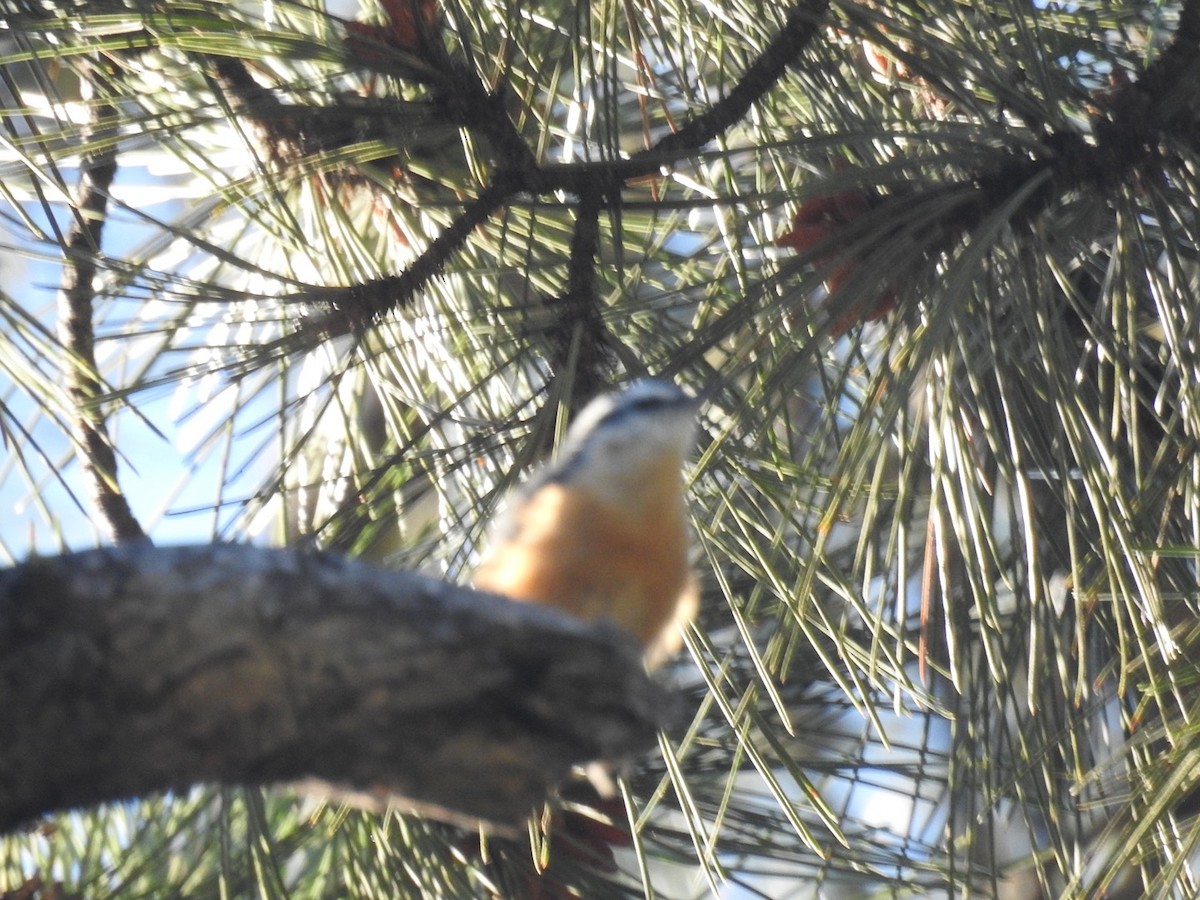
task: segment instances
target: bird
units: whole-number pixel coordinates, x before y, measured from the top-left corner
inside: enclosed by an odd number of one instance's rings
[[[668,381],[647,378],[636,381],[623,391],[597,396],[577,414],[556,457],[514,490],[471,577],[472,586],[520,601],[548,605],[586,620],[609,622],[633,635],[642,644],[647,670],[657,667],[682,646],[682,629],[696,614],[699,598],[698,584],[689,562],[690,537],[682,469],[695,441],[698,400]]]

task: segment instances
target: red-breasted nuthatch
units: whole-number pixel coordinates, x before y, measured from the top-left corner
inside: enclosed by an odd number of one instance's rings
[[[699,592],[688,562],[689,537],[681,468],[694,442],[696,400],[670,383],[649,379],[638,381],[623,392],[596,398],[578,414],[556,459],[515,490],[482,561],[472,576],[473,586],[521,600],[549,605],[589,620],[607,620],[633,634],[644,645],[647,667],[654,667],[681,645],[681,629],[696,613]]]

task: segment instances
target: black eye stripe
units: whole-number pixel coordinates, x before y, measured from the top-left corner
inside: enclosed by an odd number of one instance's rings
[[[695,398],[682,391],[672,391],[664,389],[659,393],[651,393],[634,397],[626,396],[618,399],[615,405],[594,422],[589,428],[564,447],[565,453],[557,458],[555,463],[543,468],[525,487],[525,492],[530,492],[545,484],[569,482],[597,447],[593,440],[596,435],[607,431],[615,425],[620,425],[632,417],[659,410],[670,411],[686,409],[693,413],[698,402]]]
[[[610,411],[596,424],[599,428],[622,420],[633,414],[638,414],[659,409],[668,409],[687,406],[692,403],[692,398],[682,393],[668,395],[651,395],[625,401],[619,404]]]

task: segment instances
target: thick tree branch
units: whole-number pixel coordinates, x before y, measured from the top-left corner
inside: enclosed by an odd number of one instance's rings
[[[79,181],[73,206],[73,218],[65,239],[63,271],[58,298],[58,334],[67,352],[66,373],[68,389],[75,406],[75,428],[82,464],[91,488],[93,500],[118,543],[146,538],[118,485],[116,453],[110,441],[100,400],[104,392],[98,373],[94,349],[93,304],[97,266],[110,189],[117,170],[117,109],[105,101],[95,101],[91,108],[91,122],[81,137],[86,144],[81,155]]]
[[[391,798],[454,821],[483,820],[514,826],[578,763],[624,758],[653,746],[665,696],[645,675],[637,646],[622,634],[556,613],[406,573],[381,571],[331,555],[227,545],[180,548],[128,546],[30,562],[0,573],[0,682],[5,688],[0,764],[0,831],[48,811],[183,787],[199,782],[262,784],[313,779],[384,802]]]

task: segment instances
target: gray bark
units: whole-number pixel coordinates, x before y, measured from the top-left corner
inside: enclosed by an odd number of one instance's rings
[[[49,811],[184,787],[197,783],[258,784],[315,780],[381,803],[395,799],[452,820],[516,825],[578,763],[626,758],[653,745],[666,698],[643,671],[639,647],[611,627],[590,625],[544,608],[509,601],[407,573],[378,570],[331,555],[230,545],[170,548],[132,545],[32,561],[0,573],[0,832]]]

